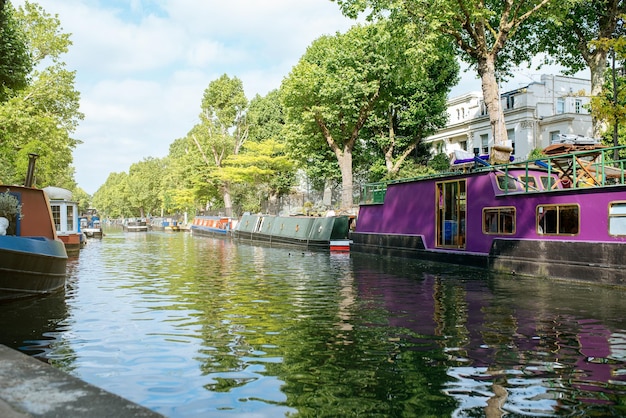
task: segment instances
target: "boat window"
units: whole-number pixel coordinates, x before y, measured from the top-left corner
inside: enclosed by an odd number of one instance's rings
[[[55,228],[57,232],[61,231],[61,210],[59,205],[51,205],[51,209],[55,226]]]
[[[549,190],[555,185],[557,181],[555,178],[548,176],[540,176],[541,183],[543,187],[544,190]]]
[[[66,227],[67,231],[73,231],[74,229],[73,207],[74,206],[69,205],[66,208]]]
[[[626,202],[613,202],[609,204],[609,234],[614,236],[617,235],[626,235]]]
[[[516,227],[516,212],[514,207],[495,207],[491,208],[483,208],[483,233],[488,234],[514,234]]]
[[[513,191],[517,189],[517,185],[515,180],[513,177],[504,175],[497,175],[496,177],[497,179],[497,183],[500,190],[507,191]]]
[[[521,182],[523,190],[536,190],[538,189],[537,182],[534,176],[519,176],[519,181]]]
[[[579,205],[539,205],[537,208],[537,234],[562,235],[573,235],[579,233]]]

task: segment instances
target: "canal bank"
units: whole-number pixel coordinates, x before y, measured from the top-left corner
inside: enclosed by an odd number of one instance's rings
[[[85,382],[67,374],[39,360],[0,344],[0,416],[4,418],[51,417],[117,417],[121,418],[140,417],[156,418],[162,415]]]

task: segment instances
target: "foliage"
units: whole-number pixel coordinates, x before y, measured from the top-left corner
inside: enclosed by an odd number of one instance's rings
[[[478,2],[471,0],[412,0],[401,2],[393,0],[336,0],[344,14],[353,17],[367,11],[369,20],[373,20],[390,17],[397,25],[418,26],[426,24],[431,28],[443,34],[455,45],[461,58],[475,68],[481,78],[483,94],[493,132],[495,142],[503,142],[506,138],[506,128],[498,88],[498,80],[506,76],[511,64],[529,60],[530,54],[528,43],[534,39],[534,28],[541,19],[553,19],[562,15],[573,0],[566,0],[558,2],[547,0],[486,0]],[[422,31],[415,34],[422,35]]]
[[[358,163],[367,161],[371,164],[371,158],[381,153],[370,148],[384,147],[389,151],[389,160],[397,159],[398,165],[402,163],[402,154],[420,139],[419,124],[425,124],[425,114],[431,118],[441,113],[423,106],[425,100],[436,102],[445,95],[448,87],[428,79],[428,71],[424,68],[438,60],[425,43],[409,43],[403,31],[394,30],[383,21],[376,24],[357,25],[344,34],[322,37],[313,42],[281,86],[281,95],[287,121],[287,136],[292,155],[307,171],[310,177],[325,183],[341,174],[342,195],[341,207],[352,207],[353,158]],[[442,68],[438,70],[452,77],[441,77],[450,81],[456,77],[456,66]],[[386,136],[381,132],[389,132],[392,123],[407,137]],[[444,53],[440,61],[446,61]]]
[[[84,116],[79,111],[79,93],[74,89],[75,73],[67,70],[60,58],[70,45],[69,35],[61,33],[60,22],[56,16],[50,16],[38,5],[27,2],[15,12],[15,20],[26,41],[34,69],[29,75],[29,84],[20,90],[10,91],[7,100],[0,104],[0,176],[4,182],[23,183],[25,175],[29,152],[39,154],[36,176],[37,186],[54,185],[71,189],[75,188],[74,171],[72,165],[72,151],[80,142],[70,136]]]
[[[0,102],[5,101],[13,92],[22,89],[28,85],[28,76],[32,69],[32,61],[28,49],[26,36],[15,16],[15,10],[11,4],[3,1],[0,5]]]
[[[15,216],[19,219],[23,218],[22,209],[22,204],[20,204],[18,199],[7,189],[7,191],[0,194],[0,216],[8,218]]]

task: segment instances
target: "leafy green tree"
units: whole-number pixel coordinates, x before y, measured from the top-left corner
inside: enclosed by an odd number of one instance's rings
[[[133,209],[133,215],[143,218],[149,215],[153,215],[160,212],[162,205],[160,197],[162,175],[165,170],[163,159],[148,157],[142,161],[131,165],[126,181],[128,196],[128,201]]]
[[[536,42],[528,44],[537,52],[546,51],[551,55],[545,60],[549,63],[556,62],[569,69],[572,74],[587,68],[589,69],[591,78],[591,97],[600,95],[605,82],[605,71],[610,47],[607,41],[616,40],[624,37],[623,29],[624,19],[626,12],[626,0],[587,0],[576,2],[562,19],[544,19],[536,29]],[[592,113],[595,136],[600,136],[602,127],[598,122],[596,115]]]
[[[94,194],[93,199],[93,204],[104,217],[113,218],[121,218],[133,215],[129,212],[130,204],[128,200],[127,186],[127,180],[128,174],[124,172],[118,173],[110,173],[105,182]]]
[[[608,141],[611,145],[616,146],[620,145],[620,126],[626,125],[626,76],[622,73],[618,71],[619,67],[623,68],[626,63],[626,37],[620,37],[596,42],[605,44],[604,48],[610,50],[612,55],[611,64],[611,68],[605,70],[607,75],[601,93],[591,98],[591,109],[594,116],[605,125],[612,129],[607,130],[605,136],[610,138],[612,130],[612,139]],[[619,158],[617,148],[614,153],[614,159]]]
[[[32,61],[28,49],[26,36],[15,17],[15,10],[11,4],[3,0],[0,3],[0,102],[4,101],[11,96],[12,92],[26,87],[28,83],[28,76],[32,69]]]
[[[60,22],[56,16],[50,16],[38,5],[26,2],[23,8],[19,8],[15,13],[15,20],[26,39],[29,52],[35,69],[30,73],[28,85],[20,90],[13,91],[8,99],[0,105],[0,176],[3,180],[16,183],[23,182],[25,175],[29,152],[39,154],[36,175],[37,186],[53,185],[73,189],[75,185],[72,163],[72,150],[81,142],[70,136],[83,116],[79,109],[79,93],[74,89],[75,73],[65,69],[65,65],[60,59],[61,55],[66,52],[70,44],[69,35],[61,33]]]
[[[506,75],[508,67],[513,63],[519,63],[529,59],[528,43],[534,39],[533,29],[541,19],[550,19],[560,17],[573,0],[564,0],[559,2],[548,0],[479,0],[411,0],[400,2],[393,0],[336,0],[344,14],[353,18],[367,10],[370,19],[378,19],[388,16],[399,25],[418,26],[426,24],[431,28],[449,37],[456,47],[462,59],[474,67],[481,79],[483,95],[489,116],[494,140],[500,144],[507,139],[505,122],[499,94],[498,78]],[[422,32],[416,32],[419,36],[424,36]]]
[[[207,172],[207,180],[218,188],[224,202],[227,217],[232,215],[231,183],[235,180],[233,170],[226,170],[224,166],[225,159],[231,155],[237,155],[248,135],[245,113],[248,104],[241,80],[235,77],[231,78],[224,74],[218,79],[211,82],[204,93],[201,107],[200,122],[190,131],[189,136],[195,145]]]
[[[314,41],[283,83],[282,96],[288,122],[287,126],[294,155],[299,157],[300,163],[318,171],[313,178],[327,179],[332,177],[338,164],[342,187],[341,208],[353,207],[353,159],[363,156],[363,148],[371,145],[362,143],[362,139],[378,136],[378,145],[385,147],[391,165],[406,158],[405,151],[420,141],[419,124],[423,124],[419,101],[426,98],[419,95],[425,92],[424,87],[435,82],[421,78],[428,77],[427,64],[438,61],[430,53],[435,50],[431,43],[436,37],[430,37],[428,42],[407,44],[407,38],[401,33],[390,29],[384,21],[373,25],[355,26],[346,33],[322,37]],[[407,136],[400,141],[395,134],[386,134],[400,126],[406,130]],[[446,88],[436,91],[445,98]],[[416,123],[410,119],[419,116],[420,120]],[[455,74],[454,69],[444,73]],[[331,165],[331,155],[336,161]],[[433,103],[440,99],[433,96]],[[438,117],[436,113],[428,117]]]

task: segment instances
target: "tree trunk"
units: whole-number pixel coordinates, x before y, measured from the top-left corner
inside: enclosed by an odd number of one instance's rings
[[[229,217],[233,217],[232,203],[229,184],[228,183],[224,183],[222,187],[223,198],[224,202],[225,212],[225,216]]]
[[[341,154],[337,153],[337,157],[342,177],[341,208],[348,210],[352,208],[353,204],[353,187],[352,164],[352,157],[351,150],[344,150]]]
[[[485,103],[490,121],[494,141],[494,145],[500,144],[504,144],[507,139],[507,134],[503,111],[501,104],[500,97],[499,88],[495,72],[495,57],[491,56],[479,61],[478,66],[478,73],[481,78],[482,89]]]
[[[607,56],[607,51],[598,49],[588,58],[587,63],[590,71],[591,83],[591,90],[590,94],[592,98],[600,95],[605,81],[605,75]],[[601,137],[602,133],[606,128],[605,123],[594,116],[592,112],[592,134],[595,139]]]

